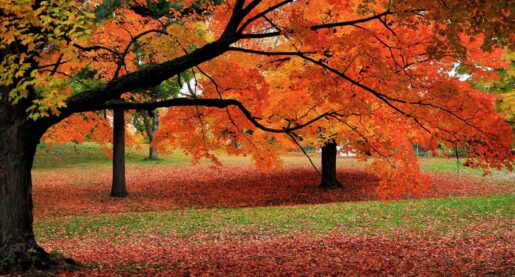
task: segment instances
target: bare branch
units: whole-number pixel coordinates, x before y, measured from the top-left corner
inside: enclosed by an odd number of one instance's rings
[[[338,27],[355,25],[356,24],[368,22],[374,20],[380,19],[385,16],[391,14],[393,14],[393,12],[389,10],[369,17],[353,20],[340,22],[330,23],[325,24],[315,25],[310,28],[312,30],[317,30],[321,29]]]
[[[265,16],[269,13],[285,5],[293,2],[293,0],[286,0],[281,2],[280,2],[277,4],[268,8],[254,16],[249,19],[243,23],[241,27],[238,29],[238,33],[242,34],[244,30],[253,22],[260,18]]]
[[[257,50],[243,48],[237,47],[229,47],[228,50],[231,51],[241,52],[245,53],[261,55],[268,56],[299,56],[312,54],[316,54],[316,52],[309,52],[289,51],[285,51],[269,52]]]
[[[239,35],[239,38],[242,39],[254,39],[265,38],[274,37],[278,36],[282,34],[280,31],[275,31],[277,32],[261,33],[253,33],[243,34]]]
[[[387,10],[381,13],[371,16],[364,18],[354,20],[338,22],[323,24],[315,25],[310,28],[312,30],[317,30],[321,29],[338,27],[349,26],[369,22],[374,20],[378,20],[391,32],[395,35],[395,32],[387,24],[384,18],[389,15],[394,14],[401,14],[412,13],[416,15],[420,15],[417,13],[425,11],[422,9],[416,9],[400,11],[392,11],[388,8]]]
[[[314,163],[309,155],[299,143],[296,139],[293,132],[288,132],[287,134],[292,140],[300,149],[304,155],[305,155],[316,172],[321,178],[322,176],[322,175]]]
[[[123,52],[119,55],[119,58],[118,65],[113,76],[112,80],[118,78],[119,74],[120,71],[123,65],[125,65],[125,59],[131,48],[139,39],[146,35],[151,33],[155,33],[168,34],[166,31],[154,29],[152,29],[143,32],[135,36],[131,36],[131,40],[127,45]],[[127,33],[128,31],[130,35],[130,33],[128,30]]]

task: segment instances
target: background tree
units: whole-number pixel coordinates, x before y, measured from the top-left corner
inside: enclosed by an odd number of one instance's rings
[[[460,73],[464,73],[465,74],[470,73],[472,78],[472,85],[479,90],[494,94],[497,97],[496,102],[496,106],[497,110],[511,127],[512,129],[512,139],[515,138],[514,133],[515,135],[515,92],[514,88],[515,82],[515,52],[511,51],[507,51],[503,58],[510,64],[508,68],[500,68],[495,70],[498,75],[498,79],[493,79],[483,78],[483,76],[475,76],[473,72],[468,72],[468,66],[463,66]],[[512,146],[515,145],[515,141],[512,140]]]
[[[342,187],[341,183],[337,180],[337,173],[336,169],[337,165],[337,145],[336,141],[330,141],[325,143],[325,144],[322,148],[321,158],[322,170],[322,180],[320,186],[323,188],[337,188]]]
[[[133,114],[132,122],[138,131],[146,135],[149,146],[149,152],[147,158],[149,160],[158,160],[157,149],[154,144],[154,137],[159,128],[160,116],[160,111],[156,108],[151,110],[140,110]],[[183,78],[175,77],[168,81],[164,82],[160,85],[150,89],[146,94],[145,92],[146,101],[153,102],[181,97],[181,90],[185,84],[184,82],[189,82],[189,78],[182,73]]]

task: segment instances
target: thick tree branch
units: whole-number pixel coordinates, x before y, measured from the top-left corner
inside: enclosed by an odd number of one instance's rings
[[[237,32],[239,26],[241,22],[247,14],[245,10],[244,9],[244,4],[245,0],[236,0],[231,17],[221,37],[223,38],[230,37],[234,36]]]
[[[232,38],[225,38],[208,44],[190,53],[167,62],[153,65],[133,73],[127,74],[108,83],[103,87],[89,90],[73,96],[66,100],[67,106],[64,110],[63,108],[61,117],[65,117],[73,113],[94,110],[96,106],[101,105],[110,100],[118,98],[124,92],[132,91],[137,88],[153,87],[170,78],[186,70],[218,56],[227,51],[230,44],[236,40]]]
[[[338,112],[326,112],[304,123],[295,125],[294,127],[286,127],[279,129],[267,127],[260,123],[242,103],[234,99],[204,99],[200,98],[196,99],[186,98],[177,98],[175,99],[165,100],[161,101],[145,103],[112,102],[93,107],[94,110],[98,110],[119,108],[127,110],[151,110],[163,107],[183,107],[188,106],[193,107],[197,107],[201,106],[206,107],[225,108],[231,106],[237,107],[252,124],[258,128],[267,132],[276,133],[286,133],[296,131],[314,123],[323,118],[336,114]]]

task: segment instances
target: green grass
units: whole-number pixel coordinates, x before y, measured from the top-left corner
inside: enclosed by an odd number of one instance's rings
[[[421,169],[425,171],[442,172],[451,172],[474,176],[482,176],[484,172],[483,170],[479,168],[473,169],[462,165],[458,165],[456,159],[451,158],[437,157],[432,157],[430,158],[419,158]],[[505,178],[511,179],[515,185],[515,180],[513,180],[513,177],[507,169],[503,168],[501,171],[494,169],[491,170],[492,176],[495,178]],[[464,159],[460,159],[460,163],[464,163]]]
[[[94,143],[72,144],[61,145],[57,144],[50,147],[46,144],[42,143],[38,147],[34,163],[34,169],[67,168],[95,168],[110,167],[112,162],[101,150],[99,145]],[[127,166],[143,166],[166,165],[191,165],[191,158],[180,151],[177,151],[171,154],[163,155],[163,158],[156,160],[146,160],[147,151],[147,145],[143,145],[140,149],[126,148],[126,162]]]
[[[50,148],[47,144],[43,143],[38,146],[38,150],[35,158],[34,169],[67,168],[106,168],[111,166],[111,160],[100,150],[100,146],[94,143],[73,144],[59,145],[57,144]],[[140,149],[126,148],[126,162],[127,166],[154,166],[159,165],[168,166],[172,165],[177,166],[187,166],[191,165],[191,157],[180,151],[176,151],[170,154],[161,154],[159,160],[155,161],[146,160],[148,145],[142,145]],[[441,171],[448,172],[457,171],[457,164],[455,159],[450,159],[442,157],[431,157],[429,158],[420,158],[421,168],[426,171]],[[281,156],[285,164],[304,166],[310,166],[309,162],[306,157],[297,152]],[[217,155],[223,164],[229,165],[234,164],[252,164],[250,157],[230,156],[222,153]],[[354,158],[342,158],[338,160],[339,166],[358,168],[362,168],[364,163],[358,163]],[[460,165],[460,172],[469,175],[481,175],[483,172],[479,169],[474,170]],[[320,158],[319,154],[312,153],[311,155],[314,162],[318,165]],[[200,164],[210,164],[209,160],[202,160]],[[499,174],[496,170],[493,170],[495,176]],[[504,169],[501,174],[508,173]]]
[[[94,143],[87,142],[82,144],[71,144],[62,145],[56,144],[51,147],[44,143],[38,145],[33,168],[36,170],[45,170],[57,168],[62,168],[66,169],[70,168],[84,168],[88,169],[99,168],[106,168],[111,167],[112,161],[101,151],[100,146]],[[172,153],[159,154],[159,160],[147,160],[148,150],[148,145],[141,145],[141,148],[126,148],[126,164],[128,167],[151,166],[190,166],[192,163],[192,157],[179,150]],[[233,156],[229,156],[226,154],[217,155],[222,163],[227,165],[236,164],[240,165],[245,164],[252,164],[251,157]],[[295,157],[287,157],[287,163],[308,163],[304,156],[300,159]],[[207,165],[211,164],[211,160],[201,159],[200,164]]]
[[[50,146],[45,143],[38,144],[38,146],[34,162],[34,168],[38,168],[74,166],[90,162],[101,163],[107,163],[109,160],[99,149],[98,145],[94,143],[72,144],[61,145],[57,144]]]
[[[35,229],[39,241],[45,241],[61,237],[89,237],[138,236],[146,233],[173,234],[187,237],[198,232],[214,234],[227,233],[265,235],[297,232],[318,233],[330,230],[351,234],[387,233],[402,230],[430,230],[444,233],[457,228],[463,227],[475,222],[497,218],[513,220],[515,212],[515,195],[502,195],[502,196],[408,200],[388,203],[376,202],[365,202],[294,206],[223,209],[178,210],[163,212],[134,213],[56,218],[37,223]]]
[[[433,171],[455,171],[458,169],[458,165],[455,160],[451,159],[439,158],[428,158],[430,162],[424,161],[422,161],[423,165],[420,167],[424,170]],[[473,171],[472,169],[459,165],[459,170],[468,172]]]
[[[466,160],[460,159],[459,165],[456,160],[457,159],[452,158],[438,157],[433,157],[429,158],[419,158],[421,165],[421,169],[427,171],[444,171],[451,172],[449,171],[458,172],[470,175],[482,175],[483,171],[479,168],[475,169],[468,167],[463,166],[462,163]],[[495,169],[491,171],[494,173],[499,172]],[[507,173],[507,170],[504,170],[503,173]]]

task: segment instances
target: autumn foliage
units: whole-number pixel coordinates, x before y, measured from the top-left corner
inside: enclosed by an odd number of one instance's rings
[[[184,89],[175,98],[237,99],[250,113],[246,115],[234,107],[217,109],[203,107],[170,108],[154,143],[164,149],[181,148],[196,158],[207,157],[217,161],[210,151],[221,148],[234,155],[251,155],[261,168],[274,168],[280,165],[274,152],[278,149],[295,148],[299,145],[320,148],[326,141],[335,140],[345,148],[356,152],[362,160],[375,159],[369,170],[381,178],[379,188],[385,197],[400,196],[406,191],[420,194],[427,189],[427,178],[421,175],[410,147],[416,143],[431,151],[443,144],[449,148],[468,149],[467,166],[482,167],[487,174],[490,169],[512,168],[512,156],[509,151],[511,136],[508,127],[494,109],[495,98],[473,89],[468,82],[458,80],[450,73],[459,65],[467,65],[467,72],[473,80],[496,79],[495,69],[508,67],[510,62],[502,60],[503,46],[511,46],[511,26],[505,25],[511,14],[511,8],[496,0],[482,6],[455,0],[446,4],[426,1],[311,1],[304,3],[288,1],[253,1],[242,5],[248,7],[236,28],[238,41],[230,44],[224,54],[192,67],[170,79]],[[147,67],[186,55],[226,34],[235,3],[219,3],[215,1],[182,1],[176,5],[165,1],[134,1],[124,4],[96,1],[79,6],[51,1],[30,18],[26,9],[13,7],[4,23],[22,26],[37,19],[41,28],[54,30],[50,37],[53,45],[39,53],[37,41],[29,44],[30,34],[8,32],[2,43],[7,46],[17,35],[25,37],[21,44],[27,45],[27,55],[44,68],[33,71],[37,78],[36,90],[41,91],[28,110],[34,119],[60,113],[59,109],[66,106],[66,97],[104,84]],[[91,128],[98,116],[85,114],[65,121],[62,131],[54,130],[45,138],[55,141],[69,142],[73,135],[105,143],[107,132],[97,124],[95,133]],[[124,102],[141,103],[149,100],[145,93],[147,85],[142,86],[121,96]],[[14,101],[24,97],[24,88],[35,82],[28,78],[9,93]],[[9,75],[25,75],[31,69],[22,65],[17,71],[4,76],[6,85],[12,84]],[[63,18],[53,18],[54,13],[73,8],[81,12],[67,12]],[[15,54],[5,61],[4,67],[15,63]],[[89,22],[93,11],[99,22]],[[489,18],[491,24],[480,23],[482,18]],[[73,30],[64,34],[63,27]]]
[[[376,192],[381,199],[399,199],[410,195],[421,196],[429,190],[430,178],[422,173],[412,149],[414,143],[434,153],[439,147],[466,151],[465,164],[474,168],[481,167],[486,175],[492,169],[513,171],[512,134],[510,127],[495,110],[495,96],[477,90],[471,83],[496,81],[498,70],[506,70],[511,63],[503,59],[503,52],[514,50],[513,3],[504,0],[472,1],[383,0],[379,1],[295,0],[138,0],[130,1],[0,0],[0,219],[0,259],[4,261],[0,271],[52,264],[52,260],[36,242],[33,230],[31,169],[37,145],[42,140],[61,143],[69,141],[95,141],[106,145],[110,126],[106,110],[161,110],[163,123],[152,144],[162,149],[175,150],[180,148],[197,159],[208,158],[220,166],[212,151],[223,150],[232,155],[250,155],[261,169],[276,170],[281,166],[277,150],[319,148],[334,141],[345,150],[355,152],[360,161],[367,162],[368,172],[378,179]],[[153,92],[158,89],[170,92],[156,97]]]

